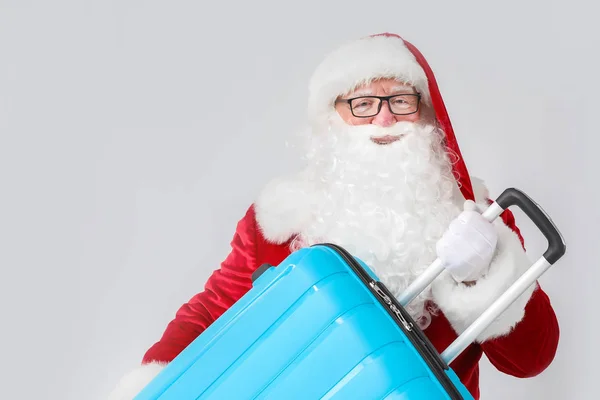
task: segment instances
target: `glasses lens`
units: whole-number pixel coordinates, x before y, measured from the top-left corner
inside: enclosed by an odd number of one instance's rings
[[[389,103],[390,105],[391,112],[395,114],[410,114],[416,112],[418,107],[419,100],[418,96],[412,95],[400,95],[390,99]]]
[[[366,97],[363,97],[352,100],[351,105],[354,115],[361,117],[372,116],[377,114],[378,109],[380,100],[377,98]]]

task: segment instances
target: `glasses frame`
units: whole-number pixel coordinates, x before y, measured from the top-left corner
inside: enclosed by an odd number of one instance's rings
[[[378,115],[384,102],[387,102],[388,108],[392,114],[397,115],[411,115],[416,113],[420,110],[421,98],[422,98],[421,93],[418,92],[414,93],[409,93],[399,94],[388,96],[373,96],[369,95],[365,96],[359,96],[348,99],[339,99],[337,102],[347,103],[350,109],[353,116],[359,118],[370,118]],[[360,116],[355,114],[352,105],[352,101],[362,98],[374,98],[379,100],[379,104],[377,110],[374,114],[365,116],[360,114]],[[410,96],[417,97],[417,106],[415,111],[406,113],[397,113],[393,112],[390,103],[390,99],[398,97],[405,97]]]

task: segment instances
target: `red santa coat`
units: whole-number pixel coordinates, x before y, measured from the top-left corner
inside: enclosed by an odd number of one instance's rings
[[[262,263],[277,265],[290,254],[289,243],[300,232],[310,213],[310,183],[276,181],[267,187],[238,223],[231,245],[233,249],[207,281],[204,290],[182,305],[160,339],[145,353],[142,366],[126,375],[113,393],[112,399],[132,398],[160,369],[164,363],[170,362],[188,345],[252,287],[251,275]],[[434,75],[423,55],[411,44],[392,34],[382,34],[352,43],[337,51],[318,68],[310,83],[309,115],[316,125],[331,112],[331,99],[367,78],[393,76],[412,84],[424,95],[425,102],[432,106],[438,123],[445,133],[447,148],[454,156],[453,170],[459,184],[457,203],[469,199],[484,203],[489,201],[487,192],[481,183],[468,174]],[[538,284],[528,290],[516,301],[450,365],[475,398],[479,399],[479,361],[484,353],[499,371],[517,377],[532,377],[542,372],[553,361],[559,338],[559,326],[548,297]],[[511,213],[507,211],[495,223],[499,233],[497,250],[487,274],[470,287],[454,281],[446,275],[437,279],[434,285],[433,296],[436,305],[441,309],[424,332],[438,351],[442,352],[501,293],[530,265],[523,248],[524,243]]]
[[[212,323],[252,287],[251,276],[254,270],[264,263],[277,265],[290,254],[289,241],[278,243],[268,240],[265,236],[256,215],[256,208],[253,204],[238,224],[231,244],[232,250],[222,263],[219,269],[215,270],[208,280],[203,291],[194,296],[178,310],[175,317],[168,325],[160,340],[147,351],[143,359],[143,363],[170,362]],[[548,297],[539,285],[530,298],[524,310],[524,316],[509,334],[473,344],[450,364],[461,380],[476,399],[479,399],[479,372],[478,363],[483,353],[498,370],[516,377],[532,377],[542,372],[553,360],[558,343],[559,329],[556,317]],[[424,331],[434,346],[440,353],[457,338],[457,333],[443,312],[433,317],[431,325]],[[510,214],[505,214],[505,221],[509,226],[513,224]]]

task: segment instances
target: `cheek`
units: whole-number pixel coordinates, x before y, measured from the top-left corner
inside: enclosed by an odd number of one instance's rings
[[[364,125],[372,123],[373,118],[359,118],[355,117],[352,115],[350,115],[350,118],[346,122],[351,125]]]

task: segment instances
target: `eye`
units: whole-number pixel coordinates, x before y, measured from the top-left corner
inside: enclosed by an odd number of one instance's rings
[[[367,109],[373,106],[375,103],[373,99],[363,98],[359,99],[357,99],[352,102],[352,107],[356,109]]]

